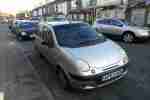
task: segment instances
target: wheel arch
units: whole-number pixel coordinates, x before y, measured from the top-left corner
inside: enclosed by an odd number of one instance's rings
[[[129,33],[135,36],[135,33],[129,30],[125,31],[124,31],[122,35],[122,36],[128,33]]]

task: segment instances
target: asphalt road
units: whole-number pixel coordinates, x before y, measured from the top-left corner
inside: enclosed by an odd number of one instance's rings
[[[47,88],[44,83],[40,81],[40,78],[36,71],[35,72],[34,68],[31,63],[26,56],[23,51],[22,46],[20,46],[16,40],[15,36],[10,33],[8,29],[6,23],[5,25],[1,25],[0,23],[0,94],[4,94],[3,95],[4,100],[49,100],[53,100],[53,97],[50,92]],[[0,98],[0,100],[3,100],[1,97]]]
[[[89,91],[68,90],[63,90],[61,86],[59,85],[61,84],[58,80],[57,76],[54,71],[53,66],[47,62],[48,61],[44,58],[39,56],[33,48],[33,46],[32,41],[26,41],[22,42],[16,41],[16,43],[22,50],[25,56],[27,56],[29,61],[31,62],[39,76],[41,81],[45,86],[52,94],[55,100],[149,100],[150,98],[150,41],[144,42],[145,43],[126,44],[122,42],[119,41],[115,41],[124,48],[128,54],[128,55],[130,59],[130,63],[129,72],[126,77],[108,86],[107,86]]]

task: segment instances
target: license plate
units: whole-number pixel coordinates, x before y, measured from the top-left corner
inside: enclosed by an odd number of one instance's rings
[[[102,81],[106,81],[121,75],[123,73],[123,69],[119,69],[119,70],[109,73],[103,76],[102,77]]]

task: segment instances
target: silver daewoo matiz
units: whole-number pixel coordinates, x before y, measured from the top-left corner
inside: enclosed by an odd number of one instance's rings
[[[61,82],[60,82],[64,89],[65,88],[69,86],[76,88],[82,89],[86,90],[104,86],[109,84],[117,80],[118,80],[127,74],[128,58],[125,51],[118,45],[112,41],[104,37],[102,34],[98,33],[91,27],[88,24],[80,22],[71,22],[67,21],[57,22],[43,22],[43,21],[39,23],[39,31],[40,32],[35,35],[34,46],[36,50],[40,54],[46,58],[52,64],[53,64],[56,69],[57,74]]]

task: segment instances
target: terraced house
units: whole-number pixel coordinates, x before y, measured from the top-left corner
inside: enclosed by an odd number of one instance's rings
[[[126,12],[127,10],[126,16],[127,14],[127,19],[133,24],[141,26],[145,26],[143,25],[148,26],[150,25],[150,0],[129,0],[129,4],[127,9]]]
[[[125,13],[127,6],[128,3],[127,0],[56,0],[54,1],[41,6],[34,9],[33,8],[32,15],[35,16],[43,16],[56,14],[60,13],[66,15],[73,20],[82,20],[88,22],[92,24],[96,17],[114,17],[125,18]]]

